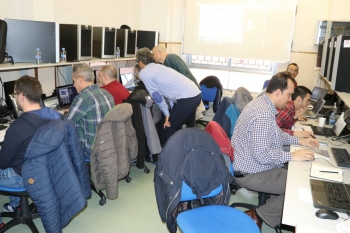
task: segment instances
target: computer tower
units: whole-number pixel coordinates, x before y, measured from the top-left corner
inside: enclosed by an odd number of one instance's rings
[[[116,47],[119,47],[120,49],[120,57],[135,57],[136,53],[136,49],[137,45],[136,46],[137,38],[137,32],[136,30],[124,29],[117,29]]]
[[[159,44],[159,32],[153,31],[149,31],[137,30],[137,46],[138,48],[142,48],[146,47],[151,50],[153,49],[153,47]]]
[[[46,22],[26,20],[12,19],[5,19],[8,27],[6,43],[8,55],[13,57],[14,62],[22,62],[35,63],[35,55],[36,48],[40,48],[43,63],[55,63],[59,62],[60,53],[59,50],[59,27],[58,23],[52,22]]]
[[[349,64],[350,56],[350,36],[342,36],[342,35],[337,37],[337,41],[334,58],[333,69],[331,85],[331,89],[336,91],[350,93],[350,84],[349,86],[350,74]]]
[[[328,62],[331,40],[332,39],[326,38],[323,44],[322,54],[321,69],[321,73],[323,77],[327,77]]]
[[[332,37],[331,39],[329,55],[328,60],[327,76],[328,81],[331,81],[332,79],[333,66],[334,60],[334,56],[336,49],[337,39],[336,37]]]
[[[59,24],[60,40],[60,49],[65,48],[67,55],[67,61],[92,60],[92,36],[93,30],[91,25],[87,25],[65,24]]]
[[[99,58],[114,58],[117,56],[115,55],[116,49],[116,30],[115,28],[107,27],[93,27],[93,56]]]

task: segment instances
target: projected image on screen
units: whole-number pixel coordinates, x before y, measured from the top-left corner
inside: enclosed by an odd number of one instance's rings
[[[198,40],[202,42],[215,43],[229,42],[234,43],[247,43],[250,47],[261,46],[265,40],[261,36],[265,27],[266,21],[266,16],[261,21],[261,16],[258,20],[258,12],[261,9],[254,9],[260,6],[248,6],[241,4],[199,4],[200,11],[198,34]]]

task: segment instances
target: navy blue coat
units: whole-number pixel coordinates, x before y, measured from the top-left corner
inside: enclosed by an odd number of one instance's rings
[[[75,129],[73,122],[69,120],[53,120],[41,127],[34,136],[27,149],[22,170],[22,176],[24,185],[28,193],[37,207],[46,232],[62,232],[62,228],[81,210],[88,204],[86,199],[91,197],[90,182],[84,159],[84,154]]]

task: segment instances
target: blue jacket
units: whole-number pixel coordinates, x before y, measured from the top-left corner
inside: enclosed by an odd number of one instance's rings
[[[216,121],[225,131],[228,137],[231,139],[234,130],[235,124],[240,114],[239,110],[238,109],[234,103],[233,105],[232,99],[228,97],[224,97],[218,110],[214,116],[212,121]]]
[[[62,232],[62,228],[82,209],[87,205],[87,198],[91,197],[90,181],[88,175],[81,145],[78,138],[73,122],[69,120],[53,120],[41,127],[34,136],[27,149],[22,170],[22,176],[24,185],[28,193],[37,207],[46,232]]]

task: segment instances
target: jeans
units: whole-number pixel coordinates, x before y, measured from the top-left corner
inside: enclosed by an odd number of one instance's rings
[[[0,171],[0,185],[4,186],[13,187],[21,187],[25,186],[23,184],[22,176],[21,178],[12,168],[8,168],[3,170],[1,168]],[[20,205],[20,197],[16,196],[9,196],[11,206],[16,207]],[[0,218],[0,224],[2,221],[0,216]]]

